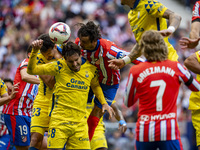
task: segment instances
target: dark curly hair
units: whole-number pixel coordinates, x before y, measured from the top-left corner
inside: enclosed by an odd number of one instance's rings
[[[41,34],[38,38],[39,41],[40,39],[43,40],[43,45],[40,50],[40,51],[44,53],[47,52],[48,49],[51,48],[53,49],[55,45],[50,39],[49,34]]]
[[[65,45],[63,45],[62,56],[64,56],[65,59],[70,56],[72,56],[72,55],[77,53],[80,57],[81,53],[81,48],[76,44],[70,41]]]
[[[101,38],[100,29],[99,25],[94,25],[96,24],[92,21],[90,21],[85,24],[80,23],[82,24],[80,24],[81,26],[79,30],[78,31],[78,35],[79,39],[81,37],[85,37],[89,36],[90,41],[92,42],[97,40]]]

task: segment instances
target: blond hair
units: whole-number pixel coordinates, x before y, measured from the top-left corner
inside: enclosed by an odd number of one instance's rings
[[[147,61],[162,61],[167,59],[168,57],[168,48],[162,36],[158,31],[154,30],[149,30],[145,32],[144,32],[140,41],[140,49],[141,49],[144,56],[146,57]]]

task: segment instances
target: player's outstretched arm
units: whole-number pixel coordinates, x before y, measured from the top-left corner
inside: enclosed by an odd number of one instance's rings
[[[113,109],[115,113],[115,117],[119,122],[119,128],[118,129],[123,133],[125,133],[127,129],[127,125],[125,121],[121,111],[119,109],[116,103],[113,103],[111,106]]]
[[[22,68],[24,69],[20,70],[21,78],[22,80],[28,83],[35,84],[40,84],[40,82],[39,78],[36,77],[36,76],[28,74],[27,72],[27,68]]]
[[[116,70],[119,69],[123,68],[125,65],[130,63],[137,58],[141,56],[141,48],[140,50],[139,45],[137,42],[136,44],[131,51],[129,55],[124,57],[125,58],[119,59],[115,59],[108,61],[109,63],[109,67]]]
[[[37,71],[36,68],[36,62],[37,54],[39,50],[42,46],[43,44],[43,40],[36,40],[32,42],[32,49],[28,64],[27,71],[28,74],[35,75]]]
[[[14,85],[13,85],[11,94],[9,96],[8,93],[3,94],[1,98],[0,99],[0,106],[4,105],[5,104],[6,104],[15,97],[15,94],[19,91],[16,89],[19,89],[19,83],[18,83]]]
[[[55,76],[57,74],[57,70],[55,70],[59,67],[56,67],[57,61],[50,63],[45,64],[37,65],[37,54],[42,45],[43,41],[44,40],[36,40],[32,42],[32,50],[29,60],[27,69],[27,73],[33,75],[48,75]]]
[[[91,86],[92,90],[97,98],[98,98],[99,101],[102,105],[102,113],[106,112],[104,111],[107,110],[110,116],[110,119],[114,113],[115,114],[113,109],[108,105],[105,99],[102,89],[99,84],[98,77],[96,76],[91,82]]]
[[[159,31],[160,32],[162,36],[166,37],[171,35],[179,26],[182,19],[183,18],[179,15],[168,9],[164,12],[163,17],[164,18],[165,18],[169,20],[169,25],[168,29]]]

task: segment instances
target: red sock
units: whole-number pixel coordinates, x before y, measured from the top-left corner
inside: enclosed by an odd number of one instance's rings
[[[92,138],[94,134],[94,132],[99,122],[99,118],[95,116],[92,116],[90,115],[87,121],[88,125],[89,130],[88,128],[89,140],[91,141]]]

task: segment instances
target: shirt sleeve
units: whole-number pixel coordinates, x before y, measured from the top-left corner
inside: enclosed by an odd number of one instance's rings
[[[149,0],[151,1],[146,1],[145,6],[146,11],[151,15],[155,17],[162,17],[164,13],[168,8],[164,6],[164,5],[159,2],[154,0]]]
[[[1,80],[0,83],[1,88],[0,89],[0,96],[1,96],[7,93],[7,87],[2,79],[0,79]]]
[[[91,81],[91,87],[93,92],[98,99],[101,104],[107,104],[107,103],[104,96],[101,86],[100,86],[97,74],[97,70],[94,77]]]
[[[179,75],[179,80],[183,82],[191,91],[200,91],[200,83],[195,79],[193,77],[185,67],[179,63],[177,63],[177,66],[180,72]]]
[[[61,67],[59,67],[63,65],[59,62],[61,61],[55,61],[51,63],[45,64],[36,65],[38,64],[37,53],[34,53],[32,52],[30,57],[29,60],[28,64],[27,71],[29,74],[38,75],[50,75],[54,76],[59,72],[60,72]]]
[[[128,77],[127,85],[126,86],[124,98],[124,102],[125,106],[130,107],[136,102],[136,96],[135,98],[136,92],[136,87],[133,80],[134,78],[134,76],[131,70]]]
[[[198,0],[193,7],[192,19],[192,23],[193,22],[197,21],[200,22],[200,12],[199,14],[200,8],[200,3]]]
[[[200,64],[200,51],[198,51],[195,53],[198,61]]]
[[[130,54],[130,52],[128,52],[119,48],[115,45],[112,45],[108,51],[106,55],[109,59],[121,59],[126,56]],[[132,61],[133,64],[138,64],[145,61],[143,60],[145,59],[140,58],[138,58]]]

